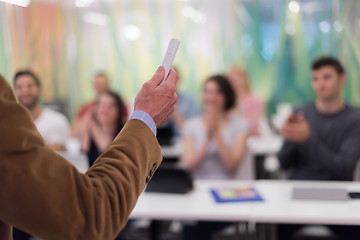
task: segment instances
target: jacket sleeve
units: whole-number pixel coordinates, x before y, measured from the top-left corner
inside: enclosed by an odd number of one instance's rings
[[[152,176],[155,170],[162,160],[160,148],[154,135],[151,131],[141,120],[129,120],[114,141],[85,174],[81,174],[67,161],[46,146],[36,129],[27,111],[17,103],[10,87],[0,75],[0,210],[0,221],[19,228],[33,235],[44,239],[61,240],[100,240],[114,239],[124,225],[145,185]]]

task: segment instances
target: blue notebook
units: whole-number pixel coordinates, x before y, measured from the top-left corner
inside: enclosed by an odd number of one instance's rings
[[[221,188],[213,188],[210,190],[216,202],[220,203],[227,202],[239,202],[258,201],[264,201],[264,200],[261,196],[254,188],[250,187],[240,187],[236,188],[232,187],[225,187]]]

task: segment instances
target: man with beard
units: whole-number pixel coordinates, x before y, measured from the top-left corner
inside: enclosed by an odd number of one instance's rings
[[[42,107],[40,103],[41,89],[41,83],[39,79],[32,71],[28,70],[23,70],[25,71],[20,71],[15,74],[14,81],[15,94],[19,102],[28,109],[35,124],[38,130],[44,139],[45,143],[50,146],[53,150],[58,151],[65,151],[65,143],[69,135],[70,130],[68,121],[65,116],[48,108]]]

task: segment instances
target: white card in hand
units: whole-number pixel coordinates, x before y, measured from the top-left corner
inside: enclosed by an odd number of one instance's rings
[[[168,76],[169,73],[173,63],[176,53],[180,43],[180,41],[176,39],[171,39],[169,43],[168,48],[165,55],[162,65],[165,69],[165,73],[164,78],[162,81],[165,81]]]

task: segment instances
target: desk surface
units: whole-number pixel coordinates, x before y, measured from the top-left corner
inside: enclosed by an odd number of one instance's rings
[[[360,225],[360,200],[350,200],[341,202],[321,201],[309,201],[291,200],[291,194],[294,186],[313,187],[341,187],[345,188],[349,191],[360,191],[360,184],[351,182],[328,182],[276,181],[267,181],[262,180],[253,182],[235,181],[195,181],[195,189],[190,193],[185,195],[150,193],[143,193],[131,215],[132,218],[142,218],[164,220],[168,219],[181,220],[199,220],[242,221],[272,223],[294,223],[327,224]],[[265,202],[248,202],[216,203],[212,197],[209,190],[212,187],[220,187],[222,186],[254,186],[265,199]]]
[[[77,153],[77,154],[66,152],[57,152],[72,164],[75,166],[79,172],[84,173],[89,169],[89,165],[87,156],[83,153]]]
[[[266,201],[252,209],[251,221],[267,223],[300,223],[323,224],[356,225],[360,225],[360,213],[360,200],[336,201],[302,200],[293,200],[291,197],[293,188],[295,187],[338,188],[336,187],[347,189],[347,191],[360,191],[360,183],[354,182],[314,182],[298,181],[294,182],[286,181],[260,181],[256,186],[257,188],[264,197]]]
[[[250,218],[250,205],[255,204],[252,202],[244,203],[240,204],[236,203],[219,204],[215,202],[210,192],[210,188],[215,185],[215,182],[209,181],[197,181],[194,186],[194,190],[187,194],[173,194],[153,193],[145,192],[141,195],[137,204],[131,215],[132,218],[143,218],[163,220],[169,219],[186,220],[223,220],[246,221]],[[243,182],[239,184],[247,187],[250,182],[247,183]],[[227,182],[226,186],[234,183]],[[236,184],[238,187],[239,183]]]

